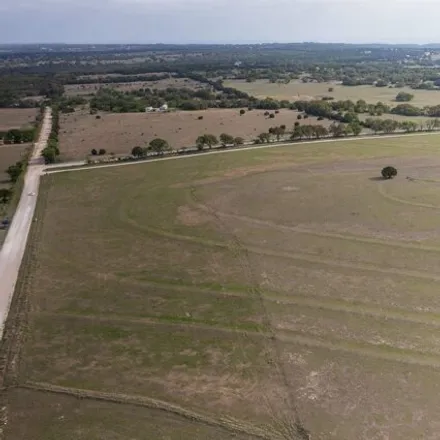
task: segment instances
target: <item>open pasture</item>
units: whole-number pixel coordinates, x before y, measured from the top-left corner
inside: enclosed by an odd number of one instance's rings
[[[289,110],[281,110],[273,120],[264,116],[264,111],[260,110],[246,111],[246,115],[240,116],[240,109],[218,109],[220,110],[188,111],[180,111],[168,113],[145,113],[101,114],[101,120],[85,111],[78,111],[72,114],[61,115],[60,144],[62,159],[84,159],[93,148],[104,148],[109,152],[117,154],[129,154],[134,146],[144,146],[157,137],[167,140],[174,149],[194,146],[198,136],[208,133],[218,136],[223,132],[249,140],[255,139],[259,133],[266,132],[271,127],[285,124],[289,131],[297,120],[298,112]],[[310,117],[301,123],[330,125],[330,120],[319,121],[314,117]]]
[[[440,105],[440,91],[436,90],[414,90],[408,87],[397,88],[381,87],[377,87],[368,85],[362,86],[345,86],[335,83],[303,83],[300,81],[293,81],[288,84],[279,84],[271,83],[267,80],[259,80],[252,83],[248,83],[243,80],[229,80],[224,82],[225,87],[232,87],[262,99],[269,97],[280,100],[285,99],[291,101],[319,99],[325,96],[333,96],[335,100],[351,100],[355,102],[361,98],[370,104],[374,104],[380,101],[387,104],[394,106],[398,104],[395,100],[396,95],[402,91],[413,94],[414,98],[410,103],[419,107]],[[334,88],[333,92],[329,92],[329,88]]]
[[[32,388],[6,391],[6,412],[14,423],[8,425],[6,439],[23,440],[30,438],[21,420],[30,420],[42,440],[70,437],[79,440],[138,438],[143,425],[144,438],[230,439],[228,431],[208,431],[209,419],[239,430],[243,438],[306,439],[298,424],[295,436],[280,433],[295,417],[314,439],[398,439],[435,438],[438,433],[440,381],[440,270],[440,135],[429,135],[389,139],[360,140],[244,151],[96,170],[63,173],[44,176],[22,284],[17,293],[27,299],[28,318],[20,362],[12,365],[8,374],[20,385]],[[169,426],[183,422],[152,411],[152,398],[162,409],[179,407],[196,415],[177,438]],[[382,166],[395,165],[400,173],[392,182],[378,179]],[[88,429],[73,430],[77,424]],[[83,400],[72,398],[80,392]]]
[[[16,129],[25,128],[31,126],[35,121],[37,114],[37,108],[24,108],[22,109],[0,109],[0,131],[6,131],[12,129]]]

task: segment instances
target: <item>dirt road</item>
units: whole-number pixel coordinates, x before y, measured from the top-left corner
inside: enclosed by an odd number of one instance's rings
[[[25,248],[32,221],[37,198],[40,176],[44,168],[44,162],[41,156],[42,149],[46,146],[49,134],[50,134],[52,117],[50,108],[47,107],[41,131],[39,141],[35,143],[34,149],[27,170],[22,194],[16,211],[9,229],[3,246],[0,250],[0,338],[2,337],[5,323],[7,318]]]
[[[169,160],[184,159],[216,154],[221,154],[232,153],[244,150],[254,150],[289,146],[293,147],[306,144],[330,143],[335,142],[352,142],[368,140],[372,140],[419,136],[430,135],[440,135],[440,131],[433,131],[431,132],[420,132],[408,134],[374,135],[363,135],[356,137],[323,139],[298,142],[284,142],[259,145],[255,145],[251,142],[247,142],[244,146],[231,149],[221,149],[217,148],[212,151],[207,151],[201,154],[176,155],[151,159],[128,162],[123,162],[95,165],[88,166],[85,161],[68,162],[55,165],[49,165],[44,171],[50,174],[86,170],[106,168],[134,165],[138,164]],[[63,167],[70,167],[70,168],[56,169]]]

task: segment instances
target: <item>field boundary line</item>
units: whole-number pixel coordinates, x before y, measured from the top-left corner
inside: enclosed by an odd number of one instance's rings
[[[378,185],[378,191],[380,195],[387,199],[401,204],[431,209],[439,210],[440,206],[439,206],[428,204],[413,202],[390,195],[385,192],[382,185]]]
[[[178,405],[155,399],[149,397],[128,395],[116,393],[108,393],[77,388],[64,387],[47,383],[33,382],[29,381],[19,385],[15,388],[26,389],[41,392],[66,395],[80,399],[85,399],[130,405],[158,410],[180,416],[188,420],[210,426],[224,429],[235,433],[248,435],[265,440],[277,440],[281,437],[272,435],[267,431],[255,427],[244,422],[239,421],[229,417],[224,417],[216,419],[184,408]]]
[[[314,144],[321,144],[337,142],[358,141],[366,140],[385,139],[434,135],[439,135],[440,131],[433,131],[431,132],[426,132],[388,135],[370,136],[371,135],[364,136],[341,138],[324,139],[308,141],[279,143],[247,146],[240,148],[226,149],[219,151],[211,151],[200,153],[181,155],[136,161],[79,167],[78,166],[66,169],[53,170],[49,167],[46,167],[44,171],[47,174],[52,174],[68,172],[74,172],[109,168],[133,165],[138,165],[170,160],[188,159],[196,157],[202,157],[210,155],[231,153],[243,151],[292,146]]]

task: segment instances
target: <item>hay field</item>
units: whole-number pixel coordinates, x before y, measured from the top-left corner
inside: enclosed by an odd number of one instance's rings
[[[38,109],[34,108],[25,108],[23,109],[0,109],[0,131],[5,131],[16,128],[17,129],[31,126],[35,121],[37,114]]]
[[[21,386],[4,393],[7,418],[6,439],[27,440],[31,429],[37,439],[68,438],[79,440],[142,438],[169,439],[231,439],[227,431],[206,431],[215,419],[223,428],[238,430],[246,438],[290,439],[307,437],[281,436],[278,430],[295,416],[314,439],[333,439],[436,438],[439,423],[438,406],[440,387],[440,341],[437,335],[440,324],[440,232],[438,218],[440,206],[440,136],[431,135],[388,139],[362,140],[245,151],[97,170],[55,174],[44,177],[25,267],[17,296],[29,315],[21,328],[24,341],[19,359],[12,357],[6,381]],[[155,404],[172,412],[173,422],[185,424],[180,435],[150,412]],[[394,164],[400,172],[393,182],[377,179],[382,166]]]
[[[148,144],[153,138],[160,137],[166,139],[174,149],[193,146],[198,136],[206,133],[210,133],[218,136],[223,132],[249,140],[253,139],[262,132],[268,131],[270,127],[285,124],[288,129],[292,128],[297,119],[298,112],[289,110],[282,110],[273,120],[264,116],[264,111],[247,111],[244,116],[240,116],[239,109],[220,109],[190,112],[182,111],[167,113],[137,113],[111,114],[101,113],[101,120],[85,111],[78,111],[73,114],[65,114],[61,116],[60,142],[61,158],[65,160],[76,159],[84,159],[93,148],[104,148],[109,152],[117,154],[129,154],[134,146],[142,146]],[[329,125],[330,121],[319,121],[314,117],[309,117],[304,123]],[[198,116],[203,116],[203,120],[198,120]]]
[[[253,83],[248,83],[243,80],[229,80],[224,82],[225,87],[232,87],[262,99],[267,97],[271,97],[280,100],[286,99],[290,101],[320,99],[324,96],[332,96],[337,100],[345,100],[349,99],[353,101],[363,99],[368,103],[376,103],[381,101],[390,105],[395,105],[400,104],[395,101],[396,95],[402,91],[413,94],[414,98],[410,103],[418,107],[440,105],[440,91],[414,90],[408,87],[398,88],[380,88],[373,86],[343,86],[339,84],[331,83],[304,83],[297,81],[287,84],[273,84],[266,80],[260,80]],[[334,88],[333,92],[327,92],[330,87]]]

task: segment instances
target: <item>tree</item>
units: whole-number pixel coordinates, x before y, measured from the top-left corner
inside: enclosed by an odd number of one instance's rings
[[[233,142],[234,144],[234,146],[239,146],[244,144],[244,139],[241,137],[235,137]]]
[[[7,188],[0,188],[0,204],[7,204],[10,200],[12,197],[12,190]]]
[[[314,136],[318,139],[322,138],[320,137],[324,137],[328,136],[328,131],[324,126],[320,125],[316,125],[312,126],[314,134]]]
[[[382,128],[384,132],[388,134],[392,133],[396,131],[399,125],[398,121],[397,121],[390,119],[384,119],[382,123]]]
[[[159,154],[163,154],[163,152],[170,149],[170,147],[167,141],[163,139],[159,138],[154,138],[149,144],[149,148],[153,151]]]
[[[275,114],[273,113],[272,112],[269,116],[270,119],[274,119],[275,118]]]
[[[270,133],[269,133],[263,132],[265,133],[262,133],[257,136],[261,143],[269,143],[270,141]]]
[[[53,148],[47,147],[45,148],[44,148],[41,154],[44,159],[45,164],[55,163],[57,155],[57,151]]]
[[[100,148],[98,154],[101,155],[105,155],[106,154],[106,150],[101,148],[101,150]]]
[[[283,136],[285,133],[286,129],[281,126],[277,127],[275,127],[270,129],[269,131],[272,135],[276,136],[278,142],[280,140],[281,136]]]
[[[388,167],[383,168],[381,173],[383,178],[386,179],[391,179],[396,176],[397,176],[397,169],[391,166],[386,166]]]
[[[339,124],[334,122],[334,124],[333,122],[329,128],[329,131],[333,137],[342,137],[345,133],[345,124]]]
[[[240,116],[244,115],[246,112],[244,109],[241,109],[240,112]]]
[[[223,132],[220,136],[220,140],[223,146],[230,145],[234,143],[234,137],[228,134],[224,133]]]
[[[355,121],[350,124],[349,124],[351,131],[355,137],[360,135],[362,131],[362,127],[360,123],[356,121]]]
[[[334,91],[334,88],[333,87],[329,87],[328,89],[328,93],[329,91],[330,93]]]
[[[206,134],[198,137],[196,141],[197,148],[202,151],[204,147],[207,146],[210,148],[218,143],[217,137],[211,134]]]
[[[407,102],[411,101],[414,97],[415,96],[411,94],[402,91],[398,93],[395,99],[396,101],[401,102]]]
[[[131,152],[132,156],[137,157],[135,158],[140,158],[144,156],[145,155],[143,147],[137,146],[133,148]]]
[[[404,121],[400,123],[400,128],[406,132],[406,133],[415,132],[417,129],[418,125],[416,122],[412,121]]]
[[[9,176],[11,182],[14,183],[17,181],[20,175],[23,170],[23,163],[21,162],[16,162],[16,164],[9,166],[6,172]]]
[[[97,155],[98,153],[99,152],[95,149],[92,149],[91,152],[92,155]]]

